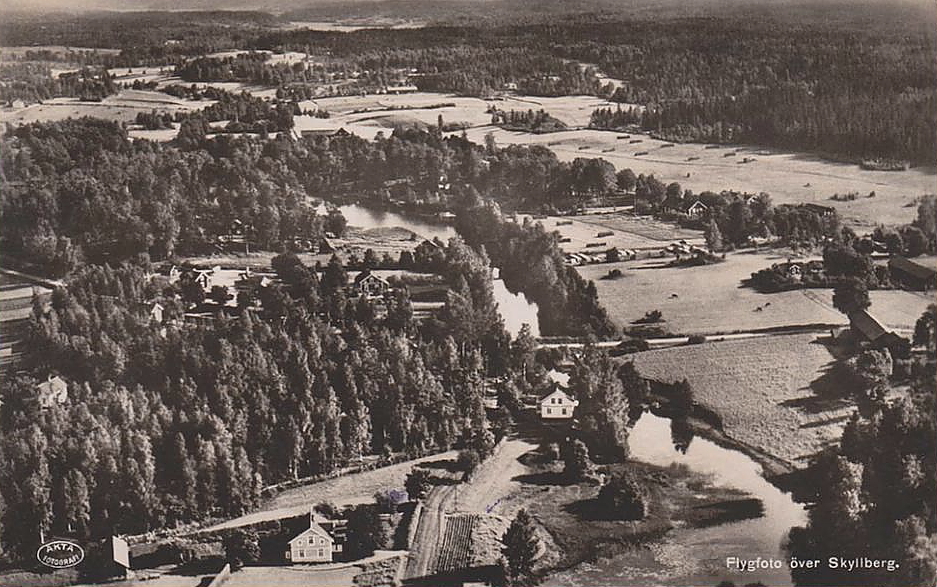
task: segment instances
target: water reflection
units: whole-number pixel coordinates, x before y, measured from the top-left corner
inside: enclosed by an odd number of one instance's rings
[[[671,420],[670,426],[671,440],[675,449],[682,454],[686,454],[694,437],[693,431],[686,418],[675,418]]]
[[[338,207],[350,226],[366,229],[377,228],[401,227],[417,234],[422,238],[431,239],[438,238],[444,243],[458,234],[452,226],[414,218],[390,211],[372,209],[352,204]],[[516,336],[524,324],[529,324],[533,336],[539,336],[538,307],[535,303],[528,301],[523,293],[512,294],[506,287],[501,279],[497,278],[493,280],[493,295],[504,320],[505,328],[512,336]],[[317,211],[323,214],[327,212],[324,203]],[[497,267],[492,273],[497,277]]]
[[[714,586],[726,579],[741,585],[760,581],[772,587],[782,587],[792,585],[788,567],[743,574],[726,570],[726,558],[731,556],[787,559],[785,548],[790,527],[806,524],[806,510],[786,493],[767,482],[761,475],[761,466],[740,452],[724,448],[705,438],[694,438],[686,429],[685,422],[676,422],[644,412],[631,430],[629,441],[632,459],[663,466],[673,463],[684,464],[693,471],[711,476],[713,484],[743,490],[763,502],[764,517],[700,529],[674,530],[670,536],[678,539],[664,541],[650,549],[640,549],[590,564],[585,564],[550,577],[543,583],[548,587],[630,587],[637,585],[656,585],[680,587]]]

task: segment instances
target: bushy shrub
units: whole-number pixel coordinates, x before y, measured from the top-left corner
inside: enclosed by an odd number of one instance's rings
[[[614,475],[600,490],[598,498],[603,507],[612,517],[625,520],[642,520],[647,514],[648,502],[646,489],[629,473],[623,472]]]

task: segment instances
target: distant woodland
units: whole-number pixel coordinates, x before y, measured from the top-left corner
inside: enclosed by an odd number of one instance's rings
[[[626,117],[613,112],[597,112],[592,126],[613,129],[630,123],[673,140],[748,143],[814,152],[851,161],[877,157],[930,165],[937,154],[937,63],[931,58],[937,49],[937,32],[920,27],[838,27],[808,20],[779,24],[771,19],[665,18],[654,20],[573,19],[536,25],[435,26],[423,29],[363,30],[349,33],[278,29],[274,18],[256,13],[203,14],[183,24],[162,12],[77,18],[69,27],[26,22],[0,25],[4,41],[12,44],[57,43],[121,49],[120,55],[100,56],[111,65],[178,65],[185,80],[246,81],[284,87],[341,80],[353,91],[406,81],[424,90],[484,96],[508,90],[534,95],[553,96],[576,94],[603,95],[624,105],[644,105],[643,111]],[[303,51],[313,57],[307,64],[267,65],[259,57],[205,58],[206,53],[231,48],[248,50]],[[617,89],[599,79],[598,71],[623,81]]]

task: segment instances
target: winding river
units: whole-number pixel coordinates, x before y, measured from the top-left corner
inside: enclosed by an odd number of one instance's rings
[[[629,441],[633,458],[656,465],[682,464],[697,472],[711,476],[714,484],[742,490],[763,501],[764,517],[701,529],[677,528],[665,540],[649,549],[640,549],[591,564],[584,564],[549,578],[544,584],[548,587],[630,587],[636,585],[664,585],[678,587],[714,586],[723,580],[731,580],[740,585],[760,581],[771,587],[784,587],[792,584],[788,567],[747,573],[726,569],[726,558],[732,556],[748,559],[759,557],[786,560],[785,545],[790,528],[806,523],[806,512],[803,506],[764,479],[761,466],[743,453],[722,447],[704,438],[694,437],[685,453],[676,449],[672,441],[670,420],[646,412],[631,429]],[[451,226],[411,218],[394,212],[374,210],[357,205],[346,205],[339,208],[350,225],[363,228],[402,227],[427,238],[438,238],[444,241],[457,234]],[[523,324],[529,324],[535,336],[539,334],[536,305],[528,301],[523,293],[511,294],[494,269],[494,295],[508,331],[515,336]]]

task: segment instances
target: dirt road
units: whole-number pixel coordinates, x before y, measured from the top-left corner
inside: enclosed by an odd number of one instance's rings
[[[457,453],[453,451],[449,451],[364,472],[342,476],[312,484],[285,490],[262,505],[258,511],[212,526],[206,530],[217,530],[237,527],[260,522],[298,515],[308,512],[313,505],[324,502],[331,502],[339,506],[353,505],[372,502],[375,492],[391,489],[402,489],[406,476],[415,465],[428,460],[454,459]]]
[[[535,444],[520,438],[510,438],[500,443],[491,456],[478,469],[470,482],[459,485],[438,486],[432,490],[425,503],[413,543],[405,575],[405,579],[414,579],[434,573],[439,547],[445,535],[448,513],[506,513],[507,498],[521,486],[514,478],[527,472],[527,467],[518,460],[520,456],[536,448]]]

